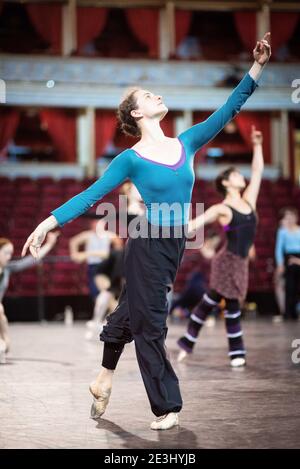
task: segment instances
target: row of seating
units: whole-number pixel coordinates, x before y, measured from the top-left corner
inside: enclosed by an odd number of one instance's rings
[[[0,176],[0,236],[5,236],[12,240],[15,248],[15,257],[20,256],[22,247],[27,237],[37,224],[49,215],[51,210],[55,208],[74,195],[88,187],[94,181],[90,180],[77,181],[72,178],[67,178],[56,181],[51,178],[41,178],[36,180],[22,177],[13,180]],[[86,266],[73,263],[69,261],[63,262],[59,261],[60,256],[69,256],[69,241],[70,237],[88,228],[88,219],[81,217],[62,228],[62,234],[59,238],[57,244],[51,252],[51,256],[57,256],[57,262],[49,264],[45,259],[41,278],[41,269],[34,268],[13,276],[8,293],[10,295],[25,295],[34,296],[39,291],[46,295],[83,294],[87,293]],[[278,225],[280,209],[285,206],[300,206],[300,188],[294,187],[289,181],[283,180],[274,181],[264,180],[261,189],[258,201],[259,222],[256,239],[256,260],[250,264],[250,290],[255,291],[269,291],[273,289],[274,253],[276,232]],[[203,202],[205,208],[221,200],[210,181],[200,180],[194,185],[192,203]],[[193,250],[186,250],[184,261],[178,273],[175,287],[178,292],[183,286],[189,273],[197,267],[197,253]],[[120,187],[105,197],[103,201],[109,201],[117,206]],[[95,211],[96,206],[91,210]]]

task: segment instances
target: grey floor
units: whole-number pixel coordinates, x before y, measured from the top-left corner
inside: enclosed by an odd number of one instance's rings
[[[185,406],[180,415],[180,426],[165,432],[155,432],[149,429],[152,416],[136,362],[133,344],[127,346],[116,374],[110,403],[104,418],[97,422],[89,418],[91,399],[88,390],[88,385],[98,371],[102,346],[97,341],[87,342],[84,338],[84,323],[78,323],[69,327],[62,324],[12,324],[10,328],[12,340],[12,350],[6,365],[0,365],[0,448],[163,448],[295,448],[300,446],[300,365],[292,362],[292,341],[300,338],[300,323],[273,324],[268,319],[243,321],[248,354],[248,363],[246,369],[232,370],[228,365],[226,339],[222,320],[213,328],[205,328],[193,356],[186,363],[176,364],[176,340],[184,330],[184,325],[169,325],[168,346],[174,366],[179,377]]]

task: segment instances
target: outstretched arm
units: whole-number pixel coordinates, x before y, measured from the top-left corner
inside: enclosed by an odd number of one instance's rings
[[[277,274],[282,274],[284,271],[284,243],[285,245],[284,238],[284,230],[280,227],[277,232],[276,238],[275,255],[277,268],[276,269]]]
[[[130,152],[125,151],[116,156],[98,180],[84,191],[75,196],[59,207],[51,212],[53,214],[42,222],[28,238],[22,250],[22,256],[25,256],[28,247],[33,257],[38,258],[41,245],[43,243],[47,233],[59,225],[59,227],[73,220],[82,214],[95,204],[99,200],[115,188],[131,175],[131,159]]]
[[[205,212],[194,219],[190,220],[188,226],[188,233],[189,235],[193,234],[201,227],[202,227],[207,224],[212,223],[217,220],[220,216],[224,216],[228,215],[228,210],[224,204],[220,203],[221,204],[216,204],[207,209]]]
[[[250,183],[245,190],[243,194],[243,198],[247,200],[251,206],[255,209],[258,195],[261,183],[262,176],[264,167],[263,152],[262,144],[263,142],[263,137],[261,132],[256,130],[254,126],[252,126],[251,138],[253,146],[253,151],[252,166]]]
[[[270,38],[270,33],[266,33],[263,39],[257,42],[255,49],[253,51],[254,63],[251,68],[231,94],[224,105],[212,114],[209,118],[202,122],[193,126],[178,136],[184,143],[186,147],[190,149],[191,153],[194,153],[218,134],[225,126],[240,110],[242,106],[251,95],[258,85],[256,82],[259,78],[263,67],[268,61],[271,54],[271,50],[269,42]]]

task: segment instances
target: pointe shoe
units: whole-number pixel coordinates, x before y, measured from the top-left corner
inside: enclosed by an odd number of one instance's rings
[[[151,423],[150,428],[153,430],[166,430],[171,428],[177,425],[179,425],[179,421],[178,414],[173,412],[164,415],[160,417],[159,417]]]
[[[177,362],[180,363],[184,361],[187,357],[189,354],[184,350],[180,350],[180,351],[177,357]]]
[[[236,368],[237,367],[242,367],[246,365],[246,361],[245,358],[241,357],[236,357],[238,358],[233,358],[230,363],[232,367]]]
[[[101,417],[104,413],[109,402],[110,395],[111,393],[111,388],[106,391],[102,391],[96,395],[95,394],[92,388],[92,385],[90,385],[89,388],[90,391],[93,396],[93,402],[91,407],[91,411],[90,415],[92,419],[97,419]]]

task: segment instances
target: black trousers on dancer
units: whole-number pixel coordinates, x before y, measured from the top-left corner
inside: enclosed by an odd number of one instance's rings
[[[125,247],[124,268],[126,281],[123,287],[117,308],[108,318],[107,324],[100,335],[100,339],[105,342],[102,366],[113,370],[125,344],[134,340],[139,367],[153,413],[158,417],[169,412],[179,412],[182,407],[182,400],[177,377],[167,357],[165,343],[167,332],[166,322],[168,314],[167,294],[175,280],[176,274],[182,258],[185,246],[185,238],[183,230],[178,238],[178,230],[184,227],[170,227],[170,238],[163,237],[169,228],[157,227],[154,235],[150,233],[147,238],[139,237],[135,238],[129,237]],[[115,354],[115,365],[111,361],[112,354]],[[149,229],[153,226],[149,224]]]

